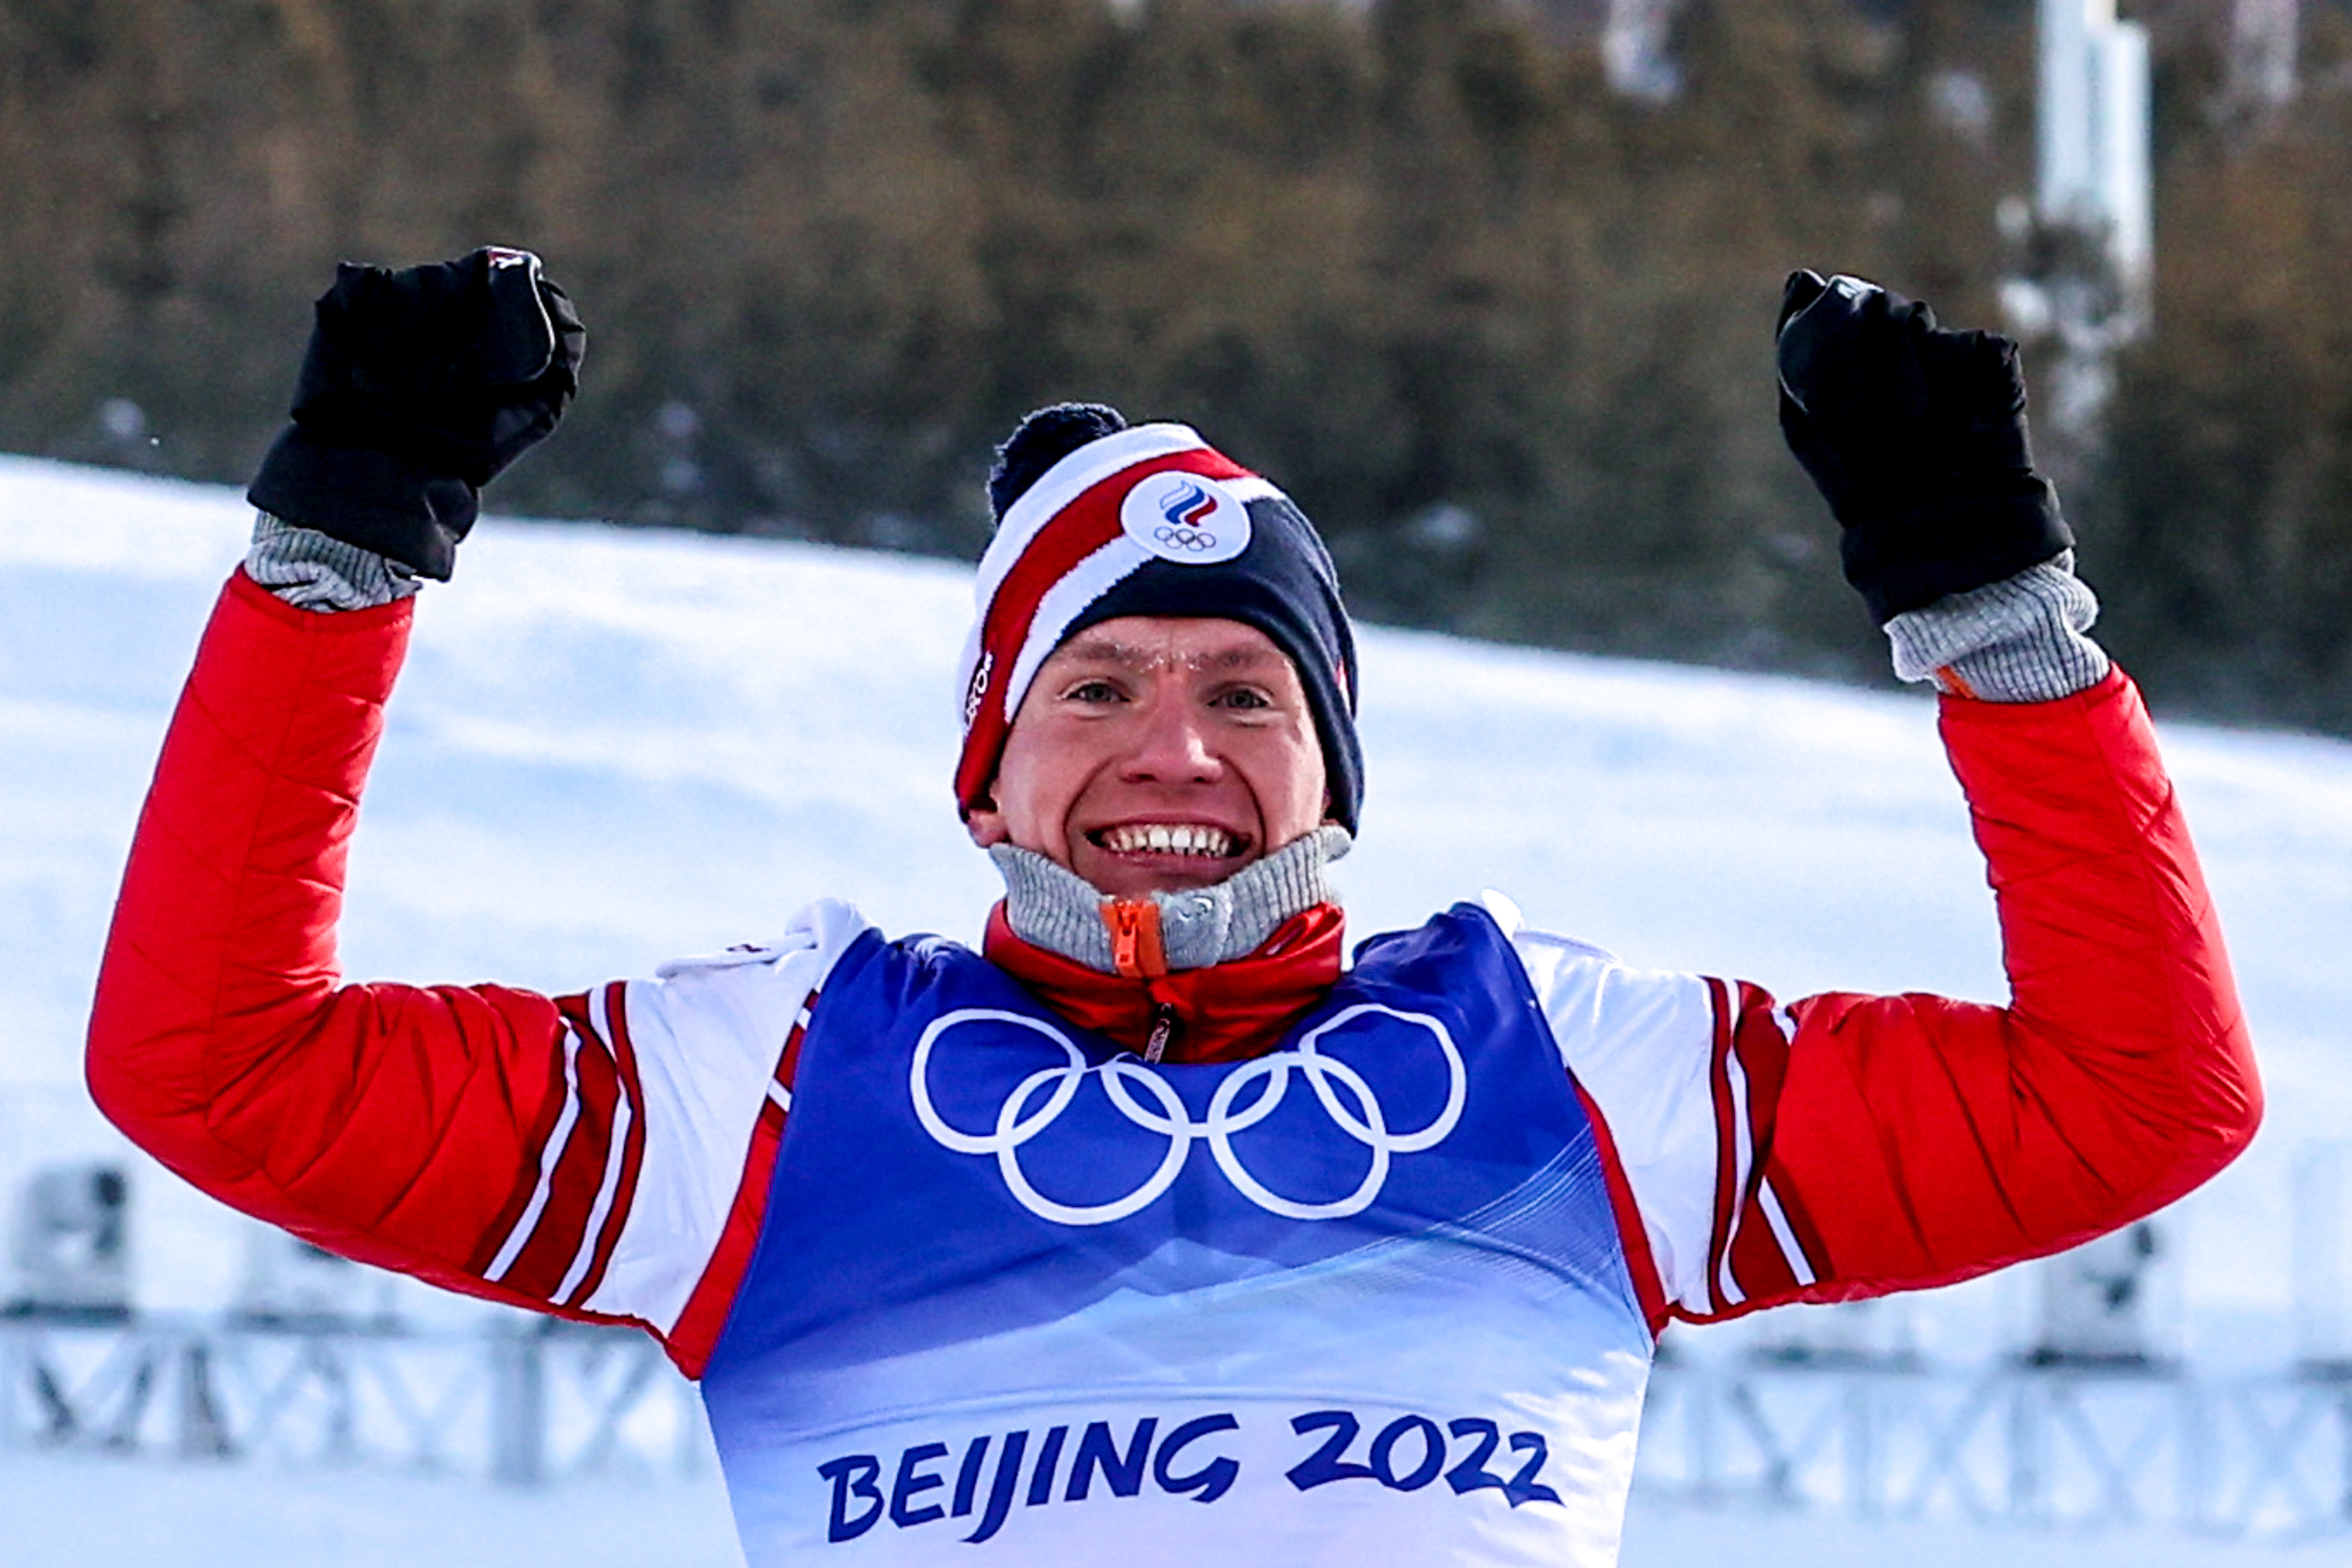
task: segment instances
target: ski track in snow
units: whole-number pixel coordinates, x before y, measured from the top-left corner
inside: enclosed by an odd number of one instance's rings
[[[847,895],[884,927],[973,937],[997,883],[954,819],[951,670],[970,608],[968,573],[950,563],[596,527],[488,521],[467,545],[457,582],[430,587],[354,854],[342,954],[353,975],[515,983],[562,991],[772,931],[809,898]],[[1790,996],[1828,987],[2001,994],[1990,897],[1924,697],[1476,645],[1375,628],[1363,636],[1365,842],[1338,870],[1359,934],[1404,924],[1489,886],[1510,894],[1536,924],[1596,941],[1633,963],[1744,975]],[[16,958],[0,1047],[0,1194],[37,1154],[114,1148],[75,1089],[82,1019],[121,860],[166,716],[217,584],[240,555],[250,516],[234,490],[0,458],[0,941]],[[2352,1010],[2352,746],[2325,739],[2167,725],[2164,742],[2223,913],[2269,1087],[2270,1119],[2252,1152],[2171,1216],[2181,1311],[2198,1357],[2258,1366],[2287,1342],[2289,1168],[2299,1146],[2352,1130],[2345,1019]],[[158,1564],[257,1560],[302,1563],[737,1562],[716,1482],[520,1497],[462,1482],[121,1465],[0,1452],[0,1563]],[[2059,1563],[2285,1563],[2302,1553],[2122,1535],[2083,1539],[1696,1513],[1636,1502],[1625,1562],[1637,1567],[1736,1548],[1754,1562]],[[142,1177],[142,1301],[178,1309],[220,1305],[236,1281],[223,1250],[237,1222],[159,1176]],[[2016,1285],[1996,1280],[1919,1309],[1928,1350],[1977,1350],[2022,1310]]]

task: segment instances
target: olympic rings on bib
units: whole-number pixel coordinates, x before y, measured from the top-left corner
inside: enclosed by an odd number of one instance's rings
[[[1055,1224],[1087,1226],[1112,1223],[1140,1212],[1172,1187],[1196,1140],[1206,1140],[1218,1167],[1239,1194],[1267,1213],[1301,1221],[1341,1218],[1361,1212],[1378,1199],[1394,1157],[1433,1149],[1454,1131],[1467,1100],[1465,1059],[1443,1024],[1433,1016],[1360,1003],[1316,1026],[1289,1048],[1236,1066],[1214,1089],[1204,1120],[1194,1121],[1166,1076],[1129,1054],[1092,1065],[1069,1037],[1047,1021],[1006,1010],[973,1008],[950,1011],[929,1024],[917,1044],[908,1078],[912,1104],[919,1121],[934,1141],[954,1152],[994,1156],[1009,1193],[1028,1211]],[[1020,1162],[1020,1149],[1058,1121],[1089,1079],[1098,1081],[1105,1098],[1131,1125],[1169,1141],[1157,1167],[1133,1192],[1092,1205],[1063,1204],[1038,1192]],[[1303,1076],[1333,1124],[1372,1153],[1369,1170],[1352,1193],[1324,1202],[1301,1201],[1274,1192],[1244,1166],[1233,1138],[1263,1121],[1283,1103],[1294,1073]],[[974,1134],[952,1126],[940,1115],[929,1093],[929,1068],[935,1047],[951,1029],[982,1022],[1029,1029],[1060,1046],[1066,1061],[1028,1074],[1004,1097],[990,1131]],[[1392,1131],[1373,1087],[1354,1067],[1317,1048],[1322,1037],[1366,1014],[1389,1016],[1429,1032],[1448,1065],[1446,1104],[1426,1126],[1413,1131]]]
[[[1187,526],[1169,524],[1155,528],[1152,537],[1162,544],[1191,552],[1205,552],[1217,548],[1218,539],[1214,533]]]

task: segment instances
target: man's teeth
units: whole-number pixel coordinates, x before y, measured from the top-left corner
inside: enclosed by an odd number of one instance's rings
[[[1193,825],[1146,825],[1112,827],[1101,833],[1103,846],[1115,853],[1158,853],[1223,858],[1234,854],[1239,847],[1234,836],[1219,827]]]

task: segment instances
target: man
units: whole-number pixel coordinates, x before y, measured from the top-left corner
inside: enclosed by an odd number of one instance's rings
[[[1999,896],[2011,1005],[1829,994],[1782,1005],[1750,984],[1627,969],[1600,951],[1466,904],[1343,955],[1326,870],[1359,825],[1354,647],[1328,555],[1295,505],[1187,429],[1070,405],[1033,415],[1001,450],[963,681],[959,805],[1008,883],[978,953],[933,937],[891,942],[841,903],[811,905],[780,938],[560,999],[500,988],[338,984],[332,952],[344,852],[421,577],[446,578],[481,485],[553,426],[573,388],[583,336],[567,301],[524,252],[489,251],[402,274],[348,268],[322,301],[291,425],[260,470],[254,551],[225,591],[168,739],[129,867],[91,1026],[89,1079],[109,1114],[190,1180],[322,1246],[495,1300],[648,1328],[704,1389],[750,1562],[822,1562],[1608,1563],[1614,1557],[1648,1363],[1662,1325],[1942,1283],[2071,1245],[2147,1213],[2210,1176],[2252,1137],[2260,1098],[2215,920],[2136,692],[2096,647],[2053,494],[2031,469],[2014,349],[1853,279],[1791,278],[1779,332],[1784,429],[1843,525],[1844,562],[1911,677],[1930,679]]]

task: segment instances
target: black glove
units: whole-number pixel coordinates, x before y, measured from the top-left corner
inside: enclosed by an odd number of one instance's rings
[[[1993,333],[1939,330],[1928,307],[1856,279],[1799,270],[1788,279],[1777,324],[1780,421],[1789,447],[1816,484],[1841,526],[1843,571],[1880,624],[1949,595],[1990,584],[2055,556],[2074,543],[2052,486],[2032,469],[2016,344]]]
[[[576,390],[586,332],[563,289],[541,277],[539,258],[523,251],[488,247],[457,259],[400,270],[341,264],[334,285],[320,300],[288,427],[265,458],[247,497],[261,510],[404,563],[426,577],[448,579],[456,549],[477,518],[479,489],[553,429]]]

